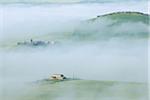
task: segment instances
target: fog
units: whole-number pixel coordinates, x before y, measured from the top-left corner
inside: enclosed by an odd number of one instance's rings
[[[7,76],[10,79],[23,77],[23,80],[27,79],[32,80],[36,80],[46,78],[51,74],[56,73],[63,73],[70,77],[74,75],[79,78],[87,79],[102,80],[137,81],[146,81],[147,56],[147,41],[137,42],[133,40],[127,42],[113,41],[104,41],[101,43],[95,43],[88,41],[84,44],[77,42],[80,44],[68,44],[61,46],[57,46],[53,48],[39,49],[36,50],[31,48],[23,48],[15,51],[2,53],[2,63],[1,68],[5,77],[7,80]],[[47,34],[52,34],[56,35],[57,33],[62,34],[67,33],[71,33],[81,20],[82,21],[98,16],[96,15],[101,15],[107,13],[119,11],[137,11],[147,13],[146,6],[145,2],[136,3],[138,2],[132,2],[128,4],[120,3],[96,4],[85,4],[59,5],[55,4],[43,5],[23,5],[25,4],[2,5],[0,6],[1,10],[0,11],[2,15],[0,19],[3,19],[2,23],[0,30],[2,38],[1,41],[8,42],[12,40],[23,40],[42,35]],[[133,32],[137,33],[145,32],[147,28],[144,23],[126,23],[118,27],[113,30],[120,33],[125,32]],[[94,25],[95,27],[99,26],[100,30],[104,32],[111,21],[104,20],[99,24]],[[129,26],[134,26],[130,28],[123,28]],[[140,27],[137,31],[136,27]],[[89,71],[92,71],[90,76]],[[133,46],[136,48],[131,48]]]
[[[52,74],[55,73],[62,73],[68,76],[69,77],[75,77],[83,79],[98,80],[106,80],[121,81],[142,82],[146,82],[147,80],[147,59],[148,61],[147,55],[148,51],[147,50],[147,42],[142,40],[140,42],[134,41],[128,41],[128,43],[124,43],[124,42],[117,43],[113,41],[89,44],[78,44],[71,46],[70,45],[66,46],[67,45],[59,47],[49,48],[40,49],[30,48],[23,48],[19,50],[10,52],[4,52],[2,57],[3,61],[2,66],[3,75],[2,76],[6,80],[11,80],[9,79],[15,80],[20,79],[18,80],[30,81],[42,79],[47,78]],[[129,42],[133,42],[134,43],[129,43]]]
[[[146,13],[148,13],[147,4],[147,2],[127,2],[125,3],[103,3],[83,4],[69,4],[71,5],[63,4],[50,4],[44,5],[20,4],[0,5],[0,19],[2,19],[0,26],[1,41],[5,41],[23,38],[27,38],[40,35],[41,34],[50,34],[62,33],[66,33],[72,31],[79,21],[81,21],[96,17],[98,15],[100,15],[112,12],[123,11],[136,11]]]
[[[79,44],[58,46],[54,47],[40,48],[30,48],[21,47],[18,49],[10,51],[1,52],[2,58],[1,71],[2,71],[0,79],[1,79],[1,87],[3,87],[0,92],[1,96],[4,100],[8,100],[11,98],[12,100],[20,100],[20,98],[16,99],[16,97],[20,97],[24,100],[28,99],[29,100],[39,100],[43,98],[50,98],[53,100],[58,100],[62,99],[67,100],[71,99],[73,100],[86,98],[90,100],[89,98],[94,98],[96,100],[95,95],[104,100],[111,99],[108,97],[112,94],[112,98],[119,99],[130,100],[130,93],[143,93],[131,100],[147,100],[146,98],[147,89],[145,84],[143,88],[143,86],[134,84],[121,83],[122,82],[134,82],[132,83],[138,82],[147,83],[147,69],[148,59],[147,55],[148,55],[147,41],[143,40],[137,41],[133,40],[125,41],[118,41],[110,40],[108,41],[95,42],[83,43]],[[48,78],[55,73],[63,73],[66,77],[73,78],[79,78],[85,80],[99,80],[93,87],[92,81],[87,82],[83,82],[82,86],[79,80],[79,83],[73,82],[67,83],[49,84],[41,86],[35,84],[33,85],[29,84],[43,79]],[[103,84],[99,81],[116,81],[120,83],[109,83],[105,83],[104,89],[99,89],[99,87],[103,87]],[[91,84],[91,90],[87,91],[84,86],[87,86]],[[87,96],[88,92],[92,95]],[[126,89],[130,89],[127,93]],[[54,96],[57,92],[58,96]],[[43,94],[45,97],[40,96]],[[82,95],[83,96],[77,96],[75,95]],[[119,97],[117,93],[120,93]],[[106,94],[110,92],[110,94]]]
[[[19,51],[8,52],[2,53],[2,59],[3,65],[1,65],[3,72],[5,77],[11,77],[12,79],[17,77],[30,78],[33,80],[49,77],[49,74],[58,73],[63,73],[71,77],[72,77],[74,73],[76,77],[88,79],[103,80],[108,80],[131,81],[146,81],[147,55],[147,41],[137,42],[130,44],[132,40],[126,43],[123,43],[119,41],[112,41],[108,42],[104,41],[101,43],[93,43],[89,41],[84,44],[80,43],[76,45],[74,43],[58,47],[36,50],[29,48],[23,48]],[[0,10],[2,22],[0,30],[1,34],[1,40],[4,43],[13,40],[17,41],[28,39],[36,36],[40,36],[46,34],[52,34],[56,35],[57,33],[62,34],[67,33],[71,33],[80,21],[84,21],[88,19],[96,17],[96,16],[112,12],[123,11],[137,11],[145,13],[148,13],[146,7],[147,7],[145,2],[131,2],[129,3],[106,3],[100,4],[77,4],[65,5],[61,4],[35,5],[14,4],[10,5],[0,5]],[[135,33],[140,32],[145,32],[147,28],[144,24],[140,23],[124,23],[118,30],[116,27],[114,31],[119,33],[124,32],[135,31]],[[109,22],[104,21],[105,24],[101,24],[101,30],[106,30],[105,27]],[[134,26],[131,28],[122,28],[127,26]],[[88,75],[90,69],[92,75]],[[135,27],[140,27],[137,31]],[[135,46],[135,49],[130,47]]]
[[[98,36],[96,33],[97,40],[92,39],[92,37],[82,42],[83,38],[79,35],[77,37],[81,39],[75,39],[71,37],[74,31],[76,33],[76,28],[81,22],[89,19],[94,18],[98,15],[102,15],[107,13],[121,11],[136,11],[146,13],[148,13],[147,8],[147,2],[127,2],[125,3],[112,3],[74,4],[66,5],[68,4],[49,4],[45,5],[17,4],[0,5],[0,21],[2,22],[0,25],[0,71],[0,87],[4,89],[0,89],[0,97],[4,97],[9,100],[12,97],[20,94],[12,93],[15,91],[20,91],[20,93],[24,91],[19,90],[24,84],[48,78],[53,74],[58,73],[63,73],[66,77],[73,78],[73,77],[88,80],[108,81],[131,82],[138,82],[147,83],[148,73],[147,74],[148,66],[148,45],[147,38],[137,38],[123,37],[111,38],[111,35],[115,33],[130,33],[135,34],[141,36],[141,33],[148,33],[147,25],[141,22],[137,23],[132,23],[128,22],[121,25],[112,27],[108,32],[107,27],[114,22],[107,19],[93,25],[94,27],[89,26],[89,31],[87,32],[91,32],[95,29],[99,29]],[[17,46],[16,43],[22,41],[31,39],[32,37],[36,40],[53,40],[58,40],[60,44],[48,47],[42,47],[36,48],[21,46]],[[67,94],[56,98],[54,98],[60,100],[60,98],[65,100],[69,93],[69,98],[73,99],[71,90],[66,91],[65,89],[61,91]],[[109,86],[111,93],[117,88]],[[111,98],[105,97],[100,97],[104,100],[110,99]],[[1,46],[7,42],[7,49],[5,49],[5,46]],[[105,34],[106,39],[102,39],[102,38]],[[121,97],[117,98],[119,99],[124,99]],[[114,98],[116,100],[118,100],[115,96]],[[85,28],[82,25],[81,28]],[[143,91],[143,87],[142,89],[139,91]],[[121,89],[119,87],[117,89]]]

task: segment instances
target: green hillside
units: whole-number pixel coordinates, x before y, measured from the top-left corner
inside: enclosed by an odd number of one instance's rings
[[[135,38],[133,39],[140,38],[147,38],[149,33],[148,31],[149,21],[149,15],[147,14],[142,13],[138,12],[114,12],[116,13],[112,13],[98,16],[96,18],[90,19],[87,21],[81,22],[81,24],[75,30],[73,35],[74,35],[76,39],[89,40],[102,39],[119,38]]]
[[[22,95],[21,95],[14,100],[146,100],[147,94],[147,88],[146,84],[138,83],[117,82],[105,81],[99,81],[81,80],[73,80],[71,81],[65,81],[53,83],[54,84],[49,83],[37,84],[33,84],[30,89],[29,89]]]
[[[147,14],[142,13],[138,12],[116,12],[112,13],[103,15],[97,16],[97,18],[92,19],[92,21],[95,20],[97,20],[101,18],[106,18],[119,21],[122,22],[126,22],[124,21],[129,22],[127,21],[134,22],[142,22],[146,24],[148,24],[150,20],[149,19],[150,16]]]

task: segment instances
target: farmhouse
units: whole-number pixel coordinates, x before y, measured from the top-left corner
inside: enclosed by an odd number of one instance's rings
[[[53,80],[63,80],[67,78],[62,74],[54,74],[52,75],[51,75],[50,79]]]

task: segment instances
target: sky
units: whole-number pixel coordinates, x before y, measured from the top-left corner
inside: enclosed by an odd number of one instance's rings
[[[124,3],[124,0],[4,0],[0,0],[0,3],[19,3],[17,2],[22,3],[20,2],[25,3],[73,3],[86,2],[122,2],[123,1]],[[146,0],[125,0],[125,1],[129,2],[127,1],[138,1],[136,2],[143,1],[148,1]]]

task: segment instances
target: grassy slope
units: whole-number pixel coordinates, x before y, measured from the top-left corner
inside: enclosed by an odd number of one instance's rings
[[[119,82],[103,81],[99,81],[81,80],[71,80],[73,81],[69,81],[57,82],[53,84],[49,83],[42,84],[38,84],[32,85],[32,86],[25,94],[21,96],[17,99],[16,100],[56,100],[147,100],[147,88],[146,84],[138,83],[123,83]]]
[[[142,13],[138,12],[114,12],[116,13],[111,13],[103,15],[98,16],[95,18],[87,20],[89,21],[84,21],[81,25],[76,28],[73,35],[77,37],[77,38],[86,39],[94,39],[94,40],[98,38],[98,39],[102,38],[115,37],[119,37],[134,38],[138,38],[136,37],[143,38],[141,37],[147,38],[148,36],[148,30],[146,30],[146,26],[148,28],[149,23],[150,19],[149,18],[150,16],[147,14]],[[137,31],[138,30],[134,28],[136,27],[135,26],[141,26],[142,24],[143,26],[144,27],[139,27],[141,28]],[[124,28],[119,26],[121,26],[124,25]],[[130,23],[131,25],[129,28]],[[118,31],[119,29],[120,31],[120,32]],[[144,32],[142,31],[145,30]]]
[[[142,13],[138,12],[114,12],[116,13],[112,13],[98,16],[96,17],[98,18],[94,18],[88,21],[95,21],[101,18],[106,18],[119,21],[120,22],[129,22],[127,21],[134,22],[142,22],[146,24],[148,24],[150,20],[150,18],[149,20],[150,16],[147,14]]]

